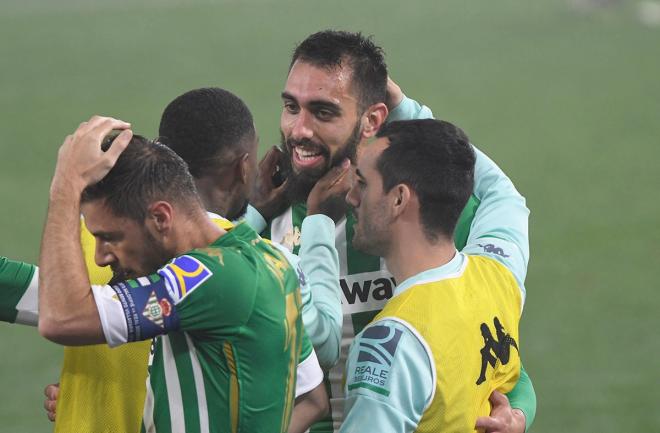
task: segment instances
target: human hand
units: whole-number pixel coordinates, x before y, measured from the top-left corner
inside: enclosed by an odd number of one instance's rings
[[[44,402],[44,407],[47,413],[48,418],[51,422],[55,422],[56,412],[56,408],[57,400],[59,393],[59,383],[55,384],[51,384],[46,387],[44,391],[46,398]]]
[[[132,137],[129,123],[109,117],[94,116],[88,121],[82,123],[72,135],[67,136],[59,150],[55,172],[51,186],[52,191],[63,185],[72,186],[82,191],[86,187],[99,181],[108,173],[130,141]],[[107,151],[102,150],[101,145],[104,139],[114,129],[122,131],[116,137]]]
[[[399,105],[403,99],[404,95],[400,87],[388,76],[387,82],[386,93],[386,105],[389,111],[391,111]]]
[[[490,416],[484,417],[478,417],[475,428],[480,429],[485,433],[525,433],[526,420],[524,413],[518,409],[514,409],[510,406],[508,398],[503,394],[497,391],[493,391],[489,398],[492,406]]]
[[[349,160],[345,159],[341,165],[334,167],[317,182],[309,194],[307,201],[307,215],[323,214],[333,219],[336,224],[345,215],[347,208],[345,197],[351,187],[352,177],[351,165]]]
[[[283,212],[290,204],[286,199],[286,189],[287,179],[278,185],[273,178],[279,175],[279,164],[284,155],[282,151],[277,146],[273,146],[266,154],[259,164],[257,178],[249,199],[250,204],[257,209],[264,219],[269,220]]]

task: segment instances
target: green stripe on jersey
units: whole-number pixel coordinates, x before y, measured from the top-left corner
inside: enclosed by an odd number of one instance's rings
[[[191,359],[193,350],[189,350],[187,341],[184,333],[178,332],[167,335],[169,336],[176,367],[181,393],[181,399],[186,402],[183,406],[183,412],[186,432],[196,432],[201,431],[199,415],[199,403]]]

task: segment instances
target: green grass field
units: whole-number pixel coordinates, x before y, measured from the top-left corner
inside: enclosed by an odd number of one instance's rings
[[[222,86],[240,95],[253,110],[263,148],[278,141],[280,98],[292,46],[315,30],[333,27],[372,33],[386,51],[391,74],[409,95],[432,107],[436,116],[462,125],[474,143],[501,164],[527,199],[532,212],[530,225],[532,254],[527,282],[528,297],[522,324],[522,357],[535,385],[539,409],[533,432],[609,432],[660,431],[660,341],[657,334],[660,328],[660,241],[658,189],[660,185],[660,28],[643,27],[635,18],[635,3],[625,3],[587,15],[574,13],[564,2],[365,1],[359,2],[166,0],[162,1],[2,0],[0,14],[0,255],[36,262],[56,151],[64,136],[94,113],[110,114],[132,122],[137,132],[154,137],[163,107],[178,94],[195,87]],[[0,432],[45,432],[51,429],[42,409],[42,388],[58,379],[62,349],[41,339],[35,330],[0,323]]]

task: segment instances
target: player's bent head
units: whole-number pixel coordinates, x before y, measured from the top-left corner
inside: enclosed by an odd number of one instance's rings
[[[373,43],[370,37],[366,37],[359,33],[331,30],[325,30],[313,34],[309,36],[295,48],[289,69],[298,61],[309,63],[315,66],[332,70],[336,68],[350,67],[352,71],[352,87],[358,95],[359,106],[362,112],[371,105],[386,101],[387,69],[382,48]]]
[[[420,218],[426,237],[433,242],[440,238],[451,239],[459,217],[473,191],[474,179],[475,154],[465,133],[458,127],[448,122],[430,119],[420,120],[400,121],[388,123],[379,130],[376,137],[385,137],[390,141],[375,164],[382,178],[384,191],[388,193],[395,185],[406,184],[417,195],[420,206]]]
[[[198,178],[233,160],[233,157],[248,152],[256,152],[256,134],[252,114],[246,105],[240,98],[228,91],[220,88],[199,88],[180,95],[167,106],[162,114],[159,129],[159,141],[172,149],[186,162],[193,177]]]
[[[107,175],[97,183],[89,186],[82,192],[81,204],[102,200],[107,208],[117,217],[126,217],[141,223],[147,218],[149,205],[157,201],[165,201],[191,211],[201,207],[194,183],[185,161],[165,145],[135,134],[131,141]],[[107,137],[104,143],[104,150],[108,147],[113,137]]]

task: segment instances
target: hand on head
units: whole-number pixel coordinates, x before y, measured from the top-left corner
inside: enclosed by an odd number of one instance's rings
[[[129,123],[109,117],[94,116],[87,121],[81,123],[74,133],[66,137],[59,150],[56,168],[52,183],[51,189],[64,185],[72,186],[81,190],[90,185],[98,182],[108,173],[132,138],[132,132]],[[101,146],[103,140],[114,130],[121,130],[108,149],[104,151]]]

